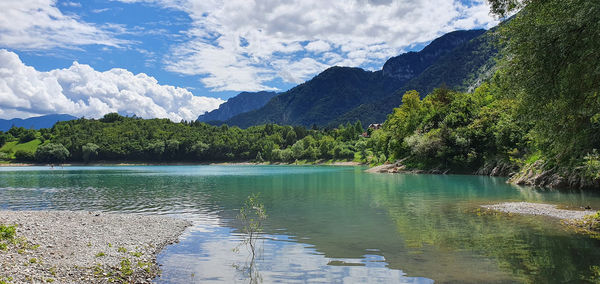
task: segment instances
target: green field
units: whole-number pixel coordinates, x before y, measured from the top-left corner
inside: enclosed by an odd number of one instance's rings
[[[22,150],[27,152],[34,153],[36,150],[38,146],[42,144],[41,140],[37,139],[24,143],[18,143],[18,141],[14,141],[5,143],[0,149],[0,152],[6,153],[10,159],[15,159],[14,155],[16,151]]]

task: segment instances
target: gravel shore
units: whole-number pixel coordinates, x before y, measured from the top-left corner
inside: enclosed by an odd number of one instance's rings
[[[145,283],[150,282],[159,272],[155,256],[167,245],[176,242],[181,233],[190,225],[189,221],[160,216],[150,216],[127,214],[115,214],[91,212],[51,211],[0,211],[0,225],[17,225],[17,240],[11,243],[6,250],[0,252],[0,281],[11,283],[39,283],[44,282],[67,283],[105,283],[112,282]]]
[[[596,211],[590,210],[574,210],[558,209],[556,205],[536,203],[520,202],[508,202],[494,205],[483,205],[484,208],[508,213],[536,215],[541,215],[572,221],[582,220],[584,216],[597,213]]]

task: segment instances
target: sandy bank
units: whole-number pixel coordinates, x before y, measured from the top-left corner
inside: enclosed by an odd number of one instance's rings
[[[572,221],[582,220],[586,215],[595,214],[597,211],[589,210],[573,210],[559,209],[556,205],[536,203],[520,202],[506,202],[508,203],[503,203],[491,205],[483,205],[484,208],[508,213],[538,215],[548,216],[565,220]]]
[[[62,211],[0,211],[0,224],[8,225],[17,224],[17,238],[22,238],[0,253],[0,280],[12,279],[9,283],[31,282],[36,283],[46,282],[65,283],[106,283],[110,281],[140,283],[150,282],[159,272],[155,257],[166,245],[176,242],[180,234],[191,224],[187,221],[161,216],[147,216],[128,214],[116,214]]]

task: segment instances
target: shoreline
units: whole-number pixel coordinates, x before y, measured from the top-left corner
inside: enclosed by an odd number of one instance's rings
[[[566,221],[571,222],[581,221],[588,215],[594,214],[598,211],[592,210],[576,210],[560,209],[557,205],[540,203],[522,202],[506,202],[502,203],[487,205],[480,205],[485,209],[507,213],[513,214],[545,216],[555,218]]]
[[[293,163],[273,162],[263,162],[259,163],[250,161],[224,162],[155,162],[130,162],[108,161],[98,161],[100,162],[86,163],[78,162],[58,164],[52,165],[55,167],[84,166],[91,166],[89,167],[98,166],[185,166],[208,165],[238,166],[267,165],[315,165],[338,166],[359,166],[366,165],[361,163],[352,161],[314,161],[316,162],[299,161],[299,163],[291,162]],[[51,164],[37,163],[0,163],[0,167],[41,167],[52,166]]]
[[[7,226],[16,225],[16,237],[10,241],[3,241],[9,246],[0,252],[0,280],[11,283],[34,282],[44,282],[71,283],[75,282],[96,283],[117,282],[148,283],[161,273],[155,258],[165,246],[178,242],[179,237],[191,223],[185,220],[153,215],[120,214],[80,211],[12,211],[0,210],[0,224]]]

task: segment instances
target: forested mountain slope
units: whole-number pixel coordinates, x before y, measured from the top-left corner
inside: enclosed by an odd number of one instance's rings
[[[350,120],[339,121],[341,116],[362,105],[375,104],[388,100],[389,96],[422,74],[432,66],[460,47],[485,33],[484,29],[483,30],[457,31],[449,33],[433,41],[421,51],[407,53],[391,58],[384,64],[383,69],[375,72],[367,71],[359,68],[339,67],[331,67],[310,80],[276,96],[262,108],[235,116],[225,122],[229,124],[245,127],[267,123],[289,124],[310,126],[314,124],[321,126],[326,126],[338,121],[342,122],[353,121],[360,119],[370,123],[376,120],[366,118],[373,115],[369,112],[354,116],[349,116]],[[478,69],[478,66],[470,69]]]
[[[261,92],[243,92],[229,99],[224,103],[219,106],[219,108],[211,111],[199,116],[197,120],[201,122],[210,122],[225,121],[238,114],[254,110],[262,107],[272,98],[278,94],[275,92],[271,92],[263,91]]]

